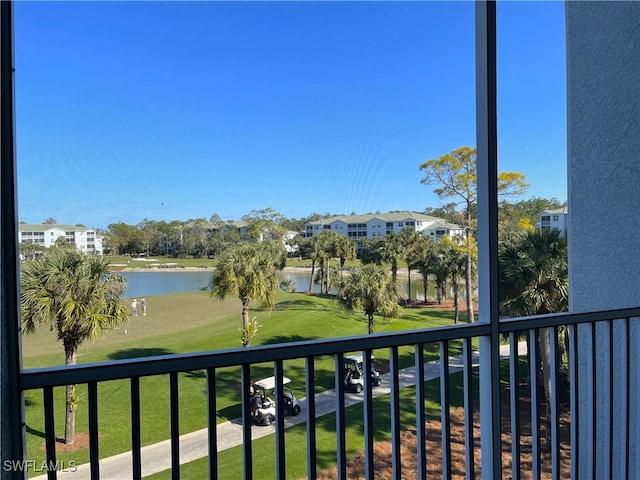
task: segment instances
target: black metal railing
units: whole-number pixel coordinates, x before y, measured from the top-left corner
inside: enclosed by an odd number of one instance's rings
[[[478,445],[474,443],[474,414],[493,411],[477,405],[477,387],[473,386],[474,370],[479,368],[473,346],[477,338],[491,334],[489,325],[480,323],[404,332],[301,342],[230,350],[117,361],[106,363],[24,371],[20,377],[20,388],[24,390],[41,389],[44,393],[44,407],[47,462],[56,466],[53,388],[71,384],[88,384],[88,407],[90,442],[90,478],[101,478],[98,436],[98,383],[129,378],[131,391],[131,475],[141,479],[144,472],[142,461],[140,379],[152,375],[168,375],[170,395],[170,451],[172,478],[180,478],[180,450],[178,373],[199,370],[206,371],[208,422],[208,465],[210,478],[216,478],[220,469],[216,422],[216,371],[226,367],[241,367],[241,390],[243,478],[254,478],[250,403],[251,365],[271,362],[276,380],[276,399],[282,399],[283,361],[304,358],[306,403],[303,415],[306,424],[306,457],[308,478],[317,478],[317,455],[316,358],[333,356],[335,387],[335,463],[339,478],[348,478],[347,465],[346,431],[348,426],[346,396],[343,374],[344,354],[360,350],[364,355],[364,379],[369,378],[373,365],[371,355],[374,350],[389,349],[388,399],[390,424],[391,464],[393,478],[403,478],[401,452],[402,412],[400,394],[405,385],[400,378],[399,348],[413,346],[416,446],[418,478],[424,478],[432,460],[427,456],[425,426],[427,419],[425,401],[430,400],[440,403],[441,453],[438,467],[443,478],[452,478],[450,377],[453,367],[462,369],[466,478],[475,478],[478,467],[475,457]],[[511,464],[497,467],[511,470],[511,478],[565,478],[569,473],[576,479],[582,472],[595,478],[604,473],[610,478],[629,471],[628,459],[622,467],[614,462],[614,446],[596,456],[596,436],[605,433],[611,438],[620,437],[626,450],[630,444],[628,421],[632,405],[628,387],[631,374],[630,336],[633,319],[640,316],[640,309],[578,314],[554,314],[549,316],[502,320],[499,333],[506,339],[500,365],[501,379],[495,380],[509,400],[509,409],[500,413],[509,423],[496,434],[510,436],[511,444],[507,449],[512,459]],[[365,380],[362,398],[365,478],[373,478],[375,465],[374,446],[374,388]],[[439,398],[427,398],[425,383],[425,351],[427,345],[439,346]],[[275,415],[276,478],[286,478],[285,420],[283,415]],[[526,439],[523,433],[520,404],[525,400],[531,404]],[[599,356],[596,329],[604,329],[607,357]],[[522,458],[525,447],[533,459],[525,476]],[[614,352],[620,345],[623,362],[614,370]],[[448,357],[453,342],[463,352],[452,361]],[[606,412],[596,409],[598,398],[609,398]],[[597,384],[596,371],[606,371],[606,384]],[[543,334],[549,337],[549,352],[540,351]],[[625,395],[614,404],[614,390],[623,387]],[[560,423],[560,411],[571,415],[569,425]],[[545,369],[549,369],[548,382],[550,389],[547,400],[544,385]],[[569,465],[561,459],[561,450],[571,452]],[[614,416],[621,418],[622,432],[614,428]],[[577,362],[579,354],[591,360],[587,364]],[[614,323],[620,337],[614,346]],[[586,400],[591,411],[579,410]],[[565,393],[570,397],[569,405],[561,398]],[[607,432],[599,432],[600,424],[606,425]],[[48,478],[60,478],[52,470]],[[559,338],[568,349],[560,349]],[[567,442],[567,427],[572,431]]]

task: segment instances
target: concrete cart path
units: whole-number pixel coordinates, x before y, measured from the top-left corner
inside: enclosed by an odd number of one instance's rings
[[[170,439],[141,448],[142,477],[166,470],[171,469],[171,444]],[[208,456],[208,430],[207,428],[181,435],[179,440],[180,452],[180,465]],[[132,478],[132,453],[128,451],[114,456],[100,459],[100,478],[107,480],[123,480]],[[242,444],[242,418],[217,424],[217,439],[218,451],[222,451]],[[320,417],[335,411],[336,394],[335,390],[328,390],[315,395],[316,417]],[[58,472],[57,478],[61,480],[77,480],[90,479],[89,463],[77,467],[75,472]],[[399,370],[400,389],[415,385],[415,366]],[[300,398],[301,415],[285,417],[285,429],[306,421],[306,398]],[[425,363],[424,381],[431,380],[440,377],[440,361]],[[390,393],[389,380],[389,372],[381,375],[383,382],[381,386],[373,388],[373,398]],[[251,428],[253,440],[275,433],[275,425]],[[449,357],[449,372],[454,373],[463,369],[463,361],[461,356]],[[363,402],[363,394],[345,393],[345,407]],[[519,343],[518,348],[519,355],[526,355],[526,343]],[[477,367],[479,359],[479,352],[472,352],[472,364]],[[500,347],[500,356],[507,356],[509,352],[509,345]],[[45,480],[47,476],[39,476],[34,480]]]

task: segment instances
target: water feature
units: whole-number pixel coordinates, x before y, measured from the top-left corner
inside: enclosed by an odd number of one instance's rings
[[[211,279],[212,272],[208,271],[179,271],[173,272],[159,271],[139,272],[118,272],[127,279],[127,289],[124,296],[128,298],[177,293],[200,290],[207,287]]]
[[[128,281],[128,286],[124,296],[128,298],[202,290],[208,287],[212,275],[212,271],[150,271],[148,272],[120,272]],[[297,292],[306,292],[309,288],[310,272],[300,272],[288,270],[284,272],[278,272],[278,281],[291,280]],[[412,275],[411,284],[411,299],[424,300],[423,280],[416,275]],[[398,277],[406,298],[408,292],[408,283],[406,277]],[[430,281],[428,285],[428,298],[432,300],[435,296],[434,289],[434,282]],[[314,293],[319,293],[319,286],[314,283],[313,288]],[[461,288],[460,296],[461,300],[465,297]]]

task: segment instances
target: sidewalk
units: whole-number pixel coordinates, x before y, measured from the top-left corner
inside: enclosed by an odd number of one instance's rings
[[[141,448],[141,453],[143,477],[171,468],[171,444],[170,439]],[[180,449],[180,465],[208,456],[208,429],[202,429],[181,436],[179,441]],[[125,452],[100,460],[100,478],[107,480],[122,480],[131,478],[132,466],[132,452]],[[217,425],[217,437],[218,451],[222,451],[242,444],[242,419],[238,418]],[[332,413],[335,409],[336,394],[334,390],[328,390],[315,395],[316,418]],[[78,480],[90,478],[89,464],[79,465],[76,472],[59,472],[57,478],[61,480]],[[415,385],[415,367],[409,367],[399,371],[400,389]],[[306,398],[300,399],[301,415],[285,417],[285,429],[306,421]],[[430,362],[425,364],[424,381],[431,380],[440,377],[440,362]],[[275,433],[275,425],[251,428],[253,440]],[[384,383],[379,387],[373,387],[373,396],[376,397],[390,393],[389,382],[389,373],[381,375]],[[452,374],[463,369],[462,356],[449,357],[449,370]],[[345,393],[345,407],[362,402],[364,394]],[[518,344],[518,355],[526,355],[526,343]],[[472,365],[478,366],[479,356],[478,352],[472,352]],[[507,356],[509,352],[509,345],[500,347],[501,356]],[[35,478],[34,480],[46,480],[46,474]]]

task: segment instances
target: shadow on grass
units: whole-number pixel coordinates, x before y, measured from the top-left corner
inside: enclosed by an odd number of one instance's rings
[[[299,335],[293,335],[289,336],[283,335],[278,335],[267,338],[261,345],[269,345],[287,343],[306,341],[317,339],[321,338],[317,336],[311,337],[303,337]]]
[[[173,351],[163,348],[130,348],[126,349],[120,349],[107,355],[110,360],[119,360],[144,357],[166,355],[177,353]]]
[[[26,427],[26,431],[27,433],[41,438],[45,438],[45,433],[39,430],[34,429],[27,424]]]
[[[453,324],[454,315],[453,312],[439,310],[423,309],[416,309],[412,307],[410,311],[415,315],[426,316],[439,319],[445,320]],[[466,323],[466,312],[464,318],[462,314],[460,315],[461,323]]]
[[[195,380],[206,379],[207,375],[205,370],[195,370],[193,371],[187,371],[183,372],[183,376],[186,378]]]
[[[275,307],[274,311],[299,310],[303,310],[328,311],[332,311],[331,304],[327,304],[315,301],[309,300],[301,299],[299,300],[278,302]]]

